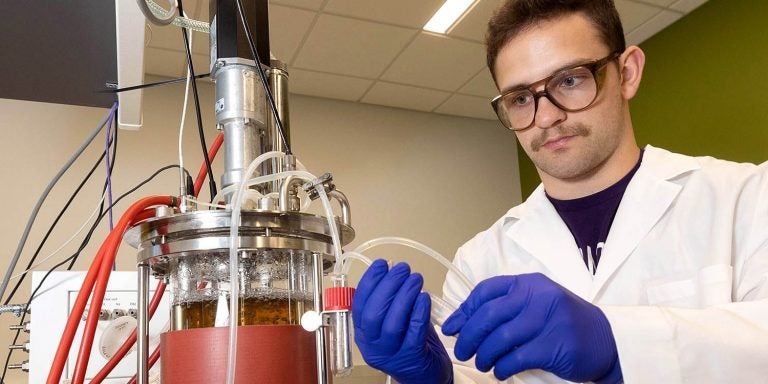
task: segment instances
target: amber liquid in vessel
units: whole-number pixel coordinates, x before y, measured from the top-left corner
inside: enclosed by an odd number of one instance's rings
[[[294,325],[299,324],[301,315],[313,307],[312,301],[298,298],[277,297],[249,297],[240,299],[238,325]],[[172,306],[172,330],[179,330],[197,328],[214,327],[218,305],[224,305],[223,313],[229,313],[229,300],[202,300],[179,303]]]

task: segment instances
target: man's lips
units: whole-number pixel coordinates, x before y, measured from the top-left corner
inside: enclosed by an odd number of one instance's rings
[[[561,136],[552,138],[545,141],[542,147],[545,147],[551,149],[556,149],[562,147],[568,143],[575,135],[570,135],[568,136]]]
[[[565,126],[553,127],[540,135],[532,139],[530,144],[533,151],[536,152],[543,148],[550,150],[559,149],[570,144],[574,137],[581,136],[586,137],[590,135],[590,129],[586,126],[582,124],[574,124],[570,126]]]

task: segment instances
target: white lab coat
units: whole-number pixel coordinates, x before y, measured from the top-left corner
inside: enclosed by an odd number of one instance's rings
[[[581,297],[599,306],[609,319],[616,341],[625,383],[768,383],[768,162],[761,165],[739,164],[706,157],[690,157],[647,146],[639,169],[627,187],[611,228],[595,276],[588,272],[571,234],[539,186],[524,203],[512,209],[487,230],[477,235],[458,250],[453,263],[474,283],[499,275],[541,272]],[[469,294],[450,272],[443,287],[444,297],[457,306]],[[533,383],[564,382],[555,376],[541,371],[529,371],[515,377],[508,382]],[[495,382],[490,374],[478,379],[478,371],[455,365],[457,382]]]

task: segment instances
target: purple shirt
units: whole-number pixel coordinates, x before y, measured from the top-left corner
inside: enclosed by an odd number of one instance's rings
[[[597,193],[580,198],[569,200],[559,200],[546,195],[571,232],[588,269],[594,274],[598,265],[603,247],[619,205],[627,186],[641,164],[643,151],[641,151],[637,164],[620,180],[611,186]]]

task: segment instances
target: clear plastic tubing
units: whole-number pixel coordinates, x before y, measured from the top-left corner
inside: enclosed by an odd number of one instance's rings
[[[441,327],[446,319],[454,312],[458,309],[443,299],[428,292],[430,296],[431,301],[431,305],[430,318],[431,322],[434,326]]]
[[[444,322],[457,308],[441,298],[427,291],[431,299],[431,310],[430,315],[431,323],[435,326],[441,327]],[[342,256],[343,268],[343,274],[348,275],[351,265],[350,261],[355,260],[359,261],[370,267],[372,261],[367,257],[359,253],[352,251],[344,252]]]
[[[250,172],[246,171],[246,173],[242,175],[242,179],[246,180],[252,175],[255,170],[257,166],[266,161],[274,158],[286,156],[284,152],[278,151],[271,151],[262,154],[252,161],[248,168],[250,170],[252,165],[254,169]],[[214,198],[221,194],[224,196],[224,190],[229,191],[237,188],[241,183],[229,185],[221,190]],[[256,164],[254,167],[254,163]]]
[[[322,202],[327,218],[333,244],[334,254],[336,262],[334,268],[334,274],[341,274],[342,268],[342,256],[341,247],[338,229],[332,209],[327,194],[326,194],[324,185],[319,184],[315,186],[315,188]]]
[[[443,256],[434,250],[421,243],[406,238],[396,237],[382,237],[380,238],[372,239],[358,246],[353,252],[362,253],[367,250],[376,246],[388,244],[397,244],[409,247],[423,252],[438,261],[450,271],[456,274],[462,284],[466,287],[468,291],[472,290],[473,286],[462,272],[454,265]]]
[[[231,213],[230,232],[229,264],[230,270],[230,302],[229,331],[226,384],[235,384],[235,372],[238,316],[239,310],[239,299],[238,268],[239,260],[238,256],[239,236],[239,230],[242,202],[245,189],[248,183],[239,183],[237,190],[232,198],[233,205]],[[242,178],[248,178],[262,162],[272,158],[285,155],[281,152],[277,151],[272,151],[263,154],[254,159],[248,167]]]
[[[343,275],[348,275],[351,265],[350,260],[357,260],[363,263],[368,266],[372,265],[372,261],[367,257],[359,253],[353,251],[349,251],[342,254],[342,265],[343,263],[342,272]]]
[[[307,171],[285,171],[277,173],[261,176],[251,179],[246,182],[246,186],[250,187],[251,186],[266,183],[285,178],[292,175],[296,176],[309,181],[317,177]],[[233,184],[222,189],[213,199],[214,202],[219,201],[229,194],[236,192],[240,185],[240,183]]]
[[[298,161],[300,160],[296,158],[295,160],[297,169],[301,171],[307,171],[307,169],[301,161]]]

